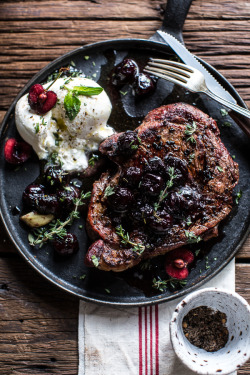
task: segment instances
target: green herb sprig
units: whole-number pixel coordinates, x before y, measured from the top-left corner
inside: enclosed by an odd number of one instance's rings
[[[166,291],[168,284],[174,289],[178,287],[183,287],[187,284],[187,280],[186,279],[182,280],[180,280],[172,278],[166,280],[162,280],[158,275],[158,277],[153,279],[153,283],[152,287],[162,292]]]
[[[122,227],[122,225],[116,227],[116,232],[118,236],[122,239],[121,242],[121,243],[126,245],[130,245],[132,246],[132,250],[139,254],[140,255],[144,252],[145,248],[145,246],[139,243],[136,243],[131,241],[128,233],[125,233],[125,231]]]
[[[168,191],[167,190],[171,188],[173,186],[173,182],[176,177],[176,175],[174,173],[174,169],[173,167],[169,167],[168,171],[169,175],[169,179],[166,184],[165,188],[160,193],[158,201],[154,204],[154,209],[156,212],[159,208],[163,200],[167,197],[168,193]]]
[[[105,190],[104,193],[104,198],[108,198],[106,197],[113,195],[115,193],[114,189],[115,188],[110,185],[108,185]]]
[[[64,106],[66,113],[67,117],[72,121],[76,117],[80,110],[81,105],[81,101],[78,97],[79,95],[88,96],[98,95],[103,91],[103,87],[96,87],[78,86],[74,86],[72,90],[63,85],[64,86],[62,87],[68,91],[64,99]]]
[[[83,193],[83,191],[80,198],[74,199],[75,208],[69,215],[67,219],[63,222],[58,219],[52,221],[48,226],[36,229],[28,235],[29,244],[32,246],[39,245],[41,248],[46,241],[51,240],[56,236],[62,238],[66,236],[67,232],[65,227],[72,224],[75,219],[79,219],[80,217],[78,210],[80,206],[84,204],[86,199],[91,196],[91,192]]]
[[[96,161],[99,159],[99,155],[94,154],[90,157],[92,158],[89,158],[88,164],[91,166],[94,166]]]
[[[186,230],[185,231],[185,236],[186,236],[188,240],[187,242],[188,244],[197,243],[201,241],[203,239],[199,236],[196,236],[194,233],[194,232]]]
[[[196,141],[193,135],[195,132],[197,128],[196,122],[193,121],[192,125],[188,124],[186,126],[185,135],[190,136],[187,139],[187,141],[190,141],[192,143],[196,143]]]

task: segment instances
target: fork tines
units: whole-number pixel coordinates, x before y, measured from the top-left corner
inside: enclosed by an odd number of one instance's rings
[[[174,83],[181,84],[181,83],[186,84],[188,80],[193,72],[191,68],[184,64],[170,60],[156,59],[151,58],[147,65],[144,69],[144,71],[154,75],[161,78],[166,79]]]

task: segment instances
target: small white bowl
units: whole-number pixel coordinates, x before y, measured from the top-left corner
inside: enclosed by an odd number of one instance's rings
[[[247,361],[250,356],[250,308],[247,302],[241,296],[234,292],[230,292],[226,290],[215,288],[206,288],[192,293],[187,296],[179,303],[174,312],[170,324],[170,331],[172,344],[176,354],[179,358],[186,366],[197,374],[212,375],[223,375],[232,373],[237,370]],[[229,338],[225,347],[215,352],[208,352],[191,344],[185,336],[182,327],[182,322],[187,313],[198,306],[207,306],[214,310],[218,310],[226,314],[227,318],[226,326],[229,333]]]

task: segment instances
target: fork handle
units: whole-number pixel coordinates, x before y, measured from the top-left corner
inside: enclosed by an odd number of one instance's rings
[[[236,116],[234,113],[230,115],[234,120],[250,138],[250,121],[246,119],[250,119],[250,112],[249,110],[244,108],[225,99],[213,93],[209,90],[208,89],[204,91],[208,96],[225,106],[231,109],[235,112],[245,117],[245,119]]]

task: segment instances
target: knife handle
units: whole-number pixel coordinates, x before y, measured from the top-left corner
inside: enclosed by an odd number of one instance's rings
[[[184,23],[190,7],[192,2],[192,0],[168,0],[166,6],[166,8],[163,22],[161,30],[167,32],[172,35],[176,38],[183,44],[184,44],[182,33]]]

